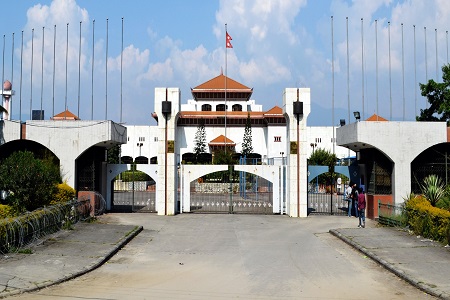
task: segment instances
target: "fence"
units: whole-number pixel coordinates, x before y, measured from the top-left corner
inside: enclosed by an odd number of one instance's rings
[[[7,218],[0,221],[0,253],[5,253],[18,251],[35,241],[44,236],[58,231],[64,228],[70,228],[71,225],[83,220],[90,219],[92,210],[90,200],[75,200],[62,204],[55,205],[42,208],[26,213],[15,218]]]
[[[406,217],[403,206],[381,203],[381,200],[378,200],[378,222],[381,224],[391,226],[397,226],[401,227],[406,226]]]

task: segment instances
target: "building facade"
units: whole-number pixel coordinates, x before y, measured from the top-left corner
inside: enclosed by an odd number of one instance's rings
[[[179,145],[180,151],[177,163],[183,163],[183,155],[194,152],[195,138],[200,122],[204,122],[207,147],[207,152],[212,154],[216,146],[224,146],[224,136],[233,145],[235,153],[241,153],[245,126],[248,117],[251,121],[252,139],[253,152],[260,155],[261,163],[272,164],[281,164],[288,152],[286,141],[287,137],[286,129],[287,123],[282,107],[276,105],[266,110],[251,97],[253,90],[222,74],[190,90],[194,99],[188,99],[186,104],[181,104],[181,109],[177,117],[176,140]],[[127,125],[127,143],[122,145],[121,152],[123,162],[132,162],[136,160],[156,164],[158,137],[158,131],[157,126],[145,126]],[[310,157],[315,150],[322,149],[336,154],[338,159],[342,159],[355,156],[355,152],[336,144],[336,127],[328,126],[321,127],[317,126],[311,127],[306,126],[307,157]],[[225,98],[225,80],[227,86]],[[152,114],[157,119],[158,115]]]

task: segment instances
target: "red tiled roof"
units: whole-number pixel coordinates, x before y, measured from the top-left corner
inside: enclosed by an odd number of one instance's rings
[[[192,89],[193,91],[204,90],[225,90],[225,75],[222,74],[218,76],[207,81]],[[228,77],[226,77],[226,86],[227,90],[234,91],[238,90],[251,92],[249,91],[252,91],[252,89]]]
[[[265,115],[282,115],[283,113],[282,114],[282,110],[279,106],[275,106],[269,110],[268,111],[263,114]]]
[[[382,117],[377,115],[378,114],[373,114],[372,116],[365,120],[368,121],[388,121],[388,120]]]
[[[56,120],[80,120],[78,116],[74,115],[73,113],[66,109],[66,110],[52,117],[54,118],[51,119]]]
[[[235,142],[230,139],[229,139],[223,135],[221,135],[217,137],[209,142],[209,146],[220,145],[228,145],[235,146],[236,144]]]

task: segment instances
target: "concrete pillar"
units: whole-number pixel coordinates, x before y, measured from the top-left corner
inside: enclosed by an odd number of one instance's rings
[[[310,88],[286,88],[283,94],[283,112],[286,117],[287,125],[287,150],[288,148],[287,158],[286,197],[286,206],[287,214],[292,217],[307,217],[307,145],[306,122],[308,116],[310,112]],[[303,115],[294,116],[294,102],[297,101],[303,102]]]
[[[175,139],[176,135],[176,123],[177,115],[180,110],[180,102],[181,94],[179,88],[155,88],[155,111],[158,116],[158,167],[156,195],[156,208],[159,215],[174,215],[176,211],[177,191],[178,180],[177,171],[177,163],[178,151]],[[163,101],[167,101],[171,102],[171,111],[166,116],[163,114],[162,105]]]

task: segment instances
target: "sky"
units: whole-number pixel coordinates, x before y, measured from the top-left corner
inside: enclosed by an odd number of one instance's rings
[[[11,81],[15,92],[11,105],[12,119],[25,121],[30,118],[30,110],[44,109],[46,120],[67,108],[84,120],[111,120],[129,125],[156,125],[152,117],[155,87],[180,87],[182,105],[192,98],[191,89],[225,72],[227,76],[253,89],[252,98],[267,111],[276,105],[281,107],[284,88],[311,88],[311,113],[306,121],[309,126],[337,126],[343,118],[347,123],[354,122],[353,111],[360,111],[362,120],[374,114],[395,121],[412,121],[428,103],[420,93],[419,84],[431,79],[442,81],[441,67],[448,62],[448,30],[450,26],[450,7],[447,0],[309,0],[210,0],[123,1],[111,0],[70,0],[30,1],[2,2],[2,11],[9,16],[0,19],[0,32],[3,36],[2,45],[2,79]],[[232,40],[233,48],[225,49],[225,25]]]

